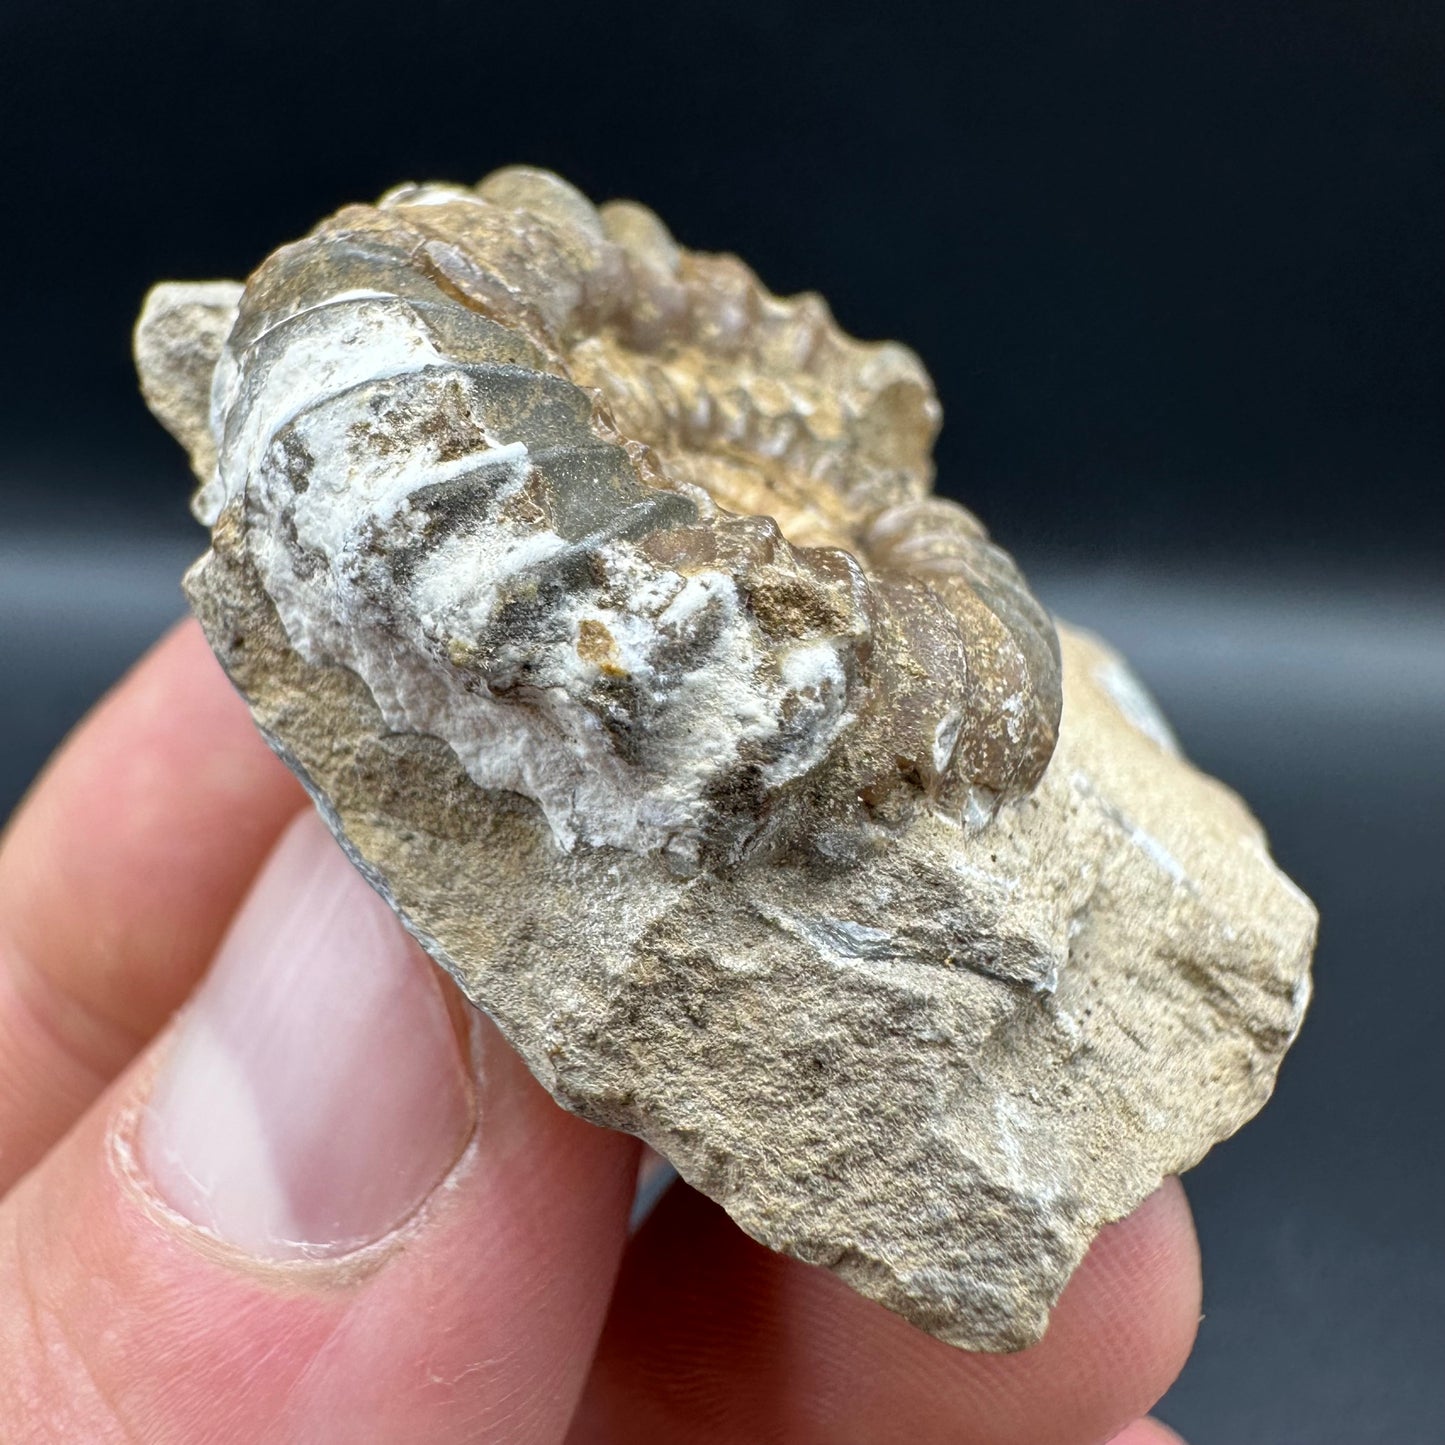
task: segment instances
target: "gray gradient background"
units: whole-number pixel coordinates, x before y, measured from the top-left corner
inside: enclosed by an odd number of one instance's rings
[[[183,513],[188,482],[179,452],[143,412],[128,365],[128,327],[147,284],[160,276],[238,275],[327,210],[412,175],[467,179],[516,158],[554,165],[597,195],[634,194],[656,206],[687,244],[740,251],[775,289],[820,288],[852,331],[909,340],[934,371],[949,419],[940,446],[940,488],[977,508],[1059,614],[1096,629],[1125,651],[1160,699],[1193,759],[1243,792],[1267,826],[1279,861],[1322,907],[1316,1001],[1267,1110],[1187,1178],[1205,1252],[1206,1312],[1195,1356],[1159,1411],[1195,1445],[1441,1445],[1445,1440],[1445,1158],[1442,1154],[1445,886],[1444,286],[1445,10],[1420,3],[1071,3],[869,9],[835,4],[467,5],[442,0],[287,6],[7,2],[0,6],[0,156],[7,170],[0,264],[9,345],[0,349],[0,817],[65,730],[182,607],[177,577],[203,540]]]

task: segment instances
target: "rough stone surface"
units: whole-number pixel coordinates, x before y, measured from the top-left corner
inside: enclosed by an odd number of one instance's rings
[[[244,287],[235,281],[193,283],[160,283],[149,292],[136,327],[136,361],[144,398],[153,413],[183,446],[198,477],[210,477],[216,468],[216,449],[210,426],[210,388],[215,365],[234,322]]]
[[[157,287],[138,324],[137,357],[148,402],[191,453],[213,546],[187,576],[188,595],[217,654],[358,865],[567,1108],[645,1138],[760,1241],[822,1266],[944,1340],[992,1351],[1031,1344],[1094,1234],[1257,1112],[1304,1015],[1315,911],[1270,861],[1261,830],[1234,794],[1189,767],[1141,685],[1102,643],[1053,625],[1013,565],[965,510],[929,495],[937,403],[912,353],[843,337],[817,297],[771,298],[739,261],[681,251],[650,212],[625,202],[598,209],[551,175],[510,169],[475,187],[402,187],[374,207],[352,207],[269,259],[245,286]]]

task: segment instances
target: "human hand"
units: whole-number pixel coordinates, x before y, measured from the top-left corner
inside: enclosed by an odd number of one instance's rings
[[[38,781],[0,843],[0,1437],[9,1442],[499,1442],[583,1445],[888,1445],[1071,1445],[1117,1437],[1128,1445],[1161,1445],[1174,1436],[1141,1416],[1187,1358],[1199,1312],[1198,1261],[1190,1214],[1176,1180],[1100,1237],[1066,1291],[1043,1343],[1016,1356],[967,1355],[926,1336],[824,1272],[775,1255],[744,1237],[717,1207],[677,1184],[630,1241],[626,1226],[638,1163],[637,1141],[587,1125],[556,1107],[497,1033],[429,962],[351,867],[257,734],[191,622],[171,633],[82,725]]]

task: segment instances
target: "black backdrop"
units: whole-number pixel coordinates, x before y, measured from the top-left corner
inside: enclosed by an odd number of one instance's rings
[[[1195,1358],[1160,1410],[1197,1445],[1439,1445],[1445,1437],[1441,1132],[1445,819],[1445,592],[1441,591],[1445,209],[1445,8],[1426,0],[1025,0],[870,8],[742,0],[636,5],[425,0],[204,4],[165,0],[0,0],[0,307],[0,815],[83,706],[180,607],[174,579],[200,540],[183,515],[189,483],[179,451],[143,411],[129,366],[128,331],[145,289],[157,277],[237,276],[331,209],[407,178],[469,179],[515,159],[556,167],[597,198],[630,194],[656,207],[686,245],[739,251],[775,290],[820,289],[855,334],[908,340],[933,370],[946,408],[939,484],[977,509],[1062,613],[1100,628],[1136,660],[1199,762],[1241,788],[1269,827],[1280,861],[1323,906],[1317,1000],[1271,1107],[1188,1178],[1206,1254],[1206,1316]]]
[[[655,206],[686,245],[739,251],[775,290],[820,289],[855,334],[908,340],[934,371],[946,409],[940,485],[971,502],[1007,544],[1133,555],[1140,545],[1207,555],[1419,553],[1440,530],[1441,398],[1445,18],[1429,0],[1211,0],[849,6],[776,0],[674,0],[673,4],[366,0],[328,7],[292,0],[200,5],[183,0],[5,0],[0,6],[0,128],[6,201],[0,255],[10,345],[0,349],[0,425],[14,446],[41,451],[63,433],[72,477],[106,492],[176,495],[176,453],[135,405],[126,334],[146,285],[160,276],[240,275],[329,210],[406,178],[472,179],[498,164],[521,159],[557,168],[597,199],[628,194]]]

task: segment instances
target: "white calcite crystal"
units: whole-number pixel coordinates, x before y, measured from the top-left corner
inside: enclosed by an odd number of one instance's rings
[[[628,202],[596,208],[554,175],[512,168],[474,187],[412,186],[340,213],[267,260],[248,282],[158,285],[136,330],[146,400],[190,453],[213,546],[187,575],[188,594],[217,655],[358,866],[569,1110],[642,1136],[764,1244],[818,1264],[948,1342],[992,1351],[1029,1345],[1095,1233],[1245,1122],[1266,1100],[1308,1000],[1315,910],[1270,861],[1261,829],[1234,795],[1189,767],[1144,688],[1105,646],[1055,625],[971,513],[930,493],[938,407],[924,369],[907,349],[844,337],[818,297],[773,298],[737,259],[682,251],[650,212]]]

